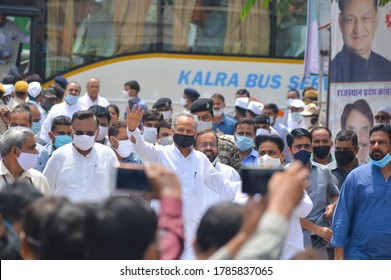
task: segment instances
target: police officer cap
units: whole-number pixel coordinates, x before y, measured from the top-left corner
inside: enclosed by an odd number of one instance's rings
[[[254,123],[257,124],[270,124],[270,120],[269,116],[263,115],[259,115],[254,118]]]
[[[54,79],[54,81],[58,84],[64,89],[65,89],[68,83],[68,81],[62,76],[56,76]]]
[[[191,100],[195,100],[199,98],[200,96],[199,92],[197,90],[190,88],[185,88],[184,91],[184,95],[191,99]]]
[[[26,93],[28,89],[28,83],[24,81],[18,81],[15,85],[15,91],[17,92],[21,92]]]
[[[210,112],[213,117],[213,103],[212,99],[206,98],[200,98],[192,103],[189,108],[190,112],[193,113],[202,112],[206,111]]]
[[[152,108],[154,109],[164,106],[171,106],[172,102],[173,101],[169,98],[162,98],[158,99],[153,105]]]

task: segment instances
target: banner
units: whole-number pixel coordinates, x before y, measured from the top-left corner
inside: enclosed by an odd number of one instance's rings
[[[342,129],[350,129],[357,133],[360,150],[357,157],[360,162],[369,162],[369,130],[375,124],[374,117],[382,106],[391,105],[391,3],[381,8],[374,5],[379,1],[371,0],[363,0],[337,1],[333,0],[331,10],[331,51],[329,99],[329,127],[332,131],[334,136]]]
[[[329,28],[330,20],[330,0],[314,0],[307,2],[307,35],[306,40],[305,63],[304,75],[328,75],[328,62],[329,58],[327,52],[330,48],[330,32]]]

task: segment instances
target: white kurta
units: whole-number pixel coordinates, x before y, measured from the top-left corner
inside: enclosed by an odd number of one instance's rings
[[[241,178],[237,171],[235,169],[228,165],[217,162],[215,166],[215,168],[217,171],[222,173],[227,180],[234,182],[241,182]],[[241,185],[238,185],[236,192],[235,198],[234,198],[233,202],[242,205],[244,205],[248,198],[247,194],[242,193],[241,189]],[[213,204],[228,201],[220,196],[219,200],[222,200],[220,201],[216,200],[217,202]]]
[[[62,196],[66,197],[73,202],[100,202],[109,197],[114,187],[115,178],[114,165],[119,163],[112,149],[99,143],[95,143],[90,153],[86,157],[82,156],[74,147],[72,142],[63,146],[55,150],[49,160],[43,173],[47,178],[50,188],[51,186],[53,196]]]
[[[87,110],[89,108],[94,105],[99,105],[103,107],[107,107],[109,104],[108,100],[105,98],[99,95],[97,97],[95,101],[92,101],[92,100],[86,92],[82,97],[79,98],[79,103],[83,109],[83,110]]]
[[[302,228],[300,222],[300,218],[305,218],[311,211],[313,207],[313,204],[311,199],[308,195],[306,191],[304,191],[304,195],[300,203],[295,208],[290,218],[290,224],[288,233],[286,238],[285,238],[281,254],[279,259],[291,259],[297,254],[305,250],[304,245]]]
[[[144,163],[151,162],[160,163],[174,172],[178,176],[182,189],[183,211],[184,217],[185,239],[185,247],[181,259],[195,259],[194,251],[192,244],[198,225],[204,211],[203,193],[205,188],[215,191],[220,195],[231,201],[235,198],[238,188],[240,188],[241,182],[232,182],[227,180],[222,173],[217,172],[206,156],[201,152],[194,150],[186,157],[181,154],[179,150],[174,144],[167,146],[153,145],[144,141],[138,128],[133,132],[129,133],[136,138],[135,149],[137,154]]]
[[[72,119],[73,114],[78,111],[82,111],[82,108],[79,103],[78,103],[71,105],[65,102],[62,103],[54,105],[49,112],[41,128],[41,131],[39,137],[48,143],[50,143],[51,139],[49,138],[48,134],[51,130],[51,125],[54,118],[61,115],[67,116]]]

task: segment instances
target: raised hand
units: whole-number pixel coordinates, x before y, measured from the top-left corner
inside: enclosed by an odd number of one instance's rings
[[[127,120],[126,118],[127,126],[129,131],[134,131],[140,124],[142,117],[144,113],[144,110],[141,110],[141,107],[135,104],[132,109],[132,112],[130,112],[130,108],[128,106],[127,111]]]

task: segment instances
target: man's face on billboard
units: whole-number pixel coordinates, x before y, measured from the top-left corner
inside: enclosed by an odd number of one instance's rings
[[[377,27],[378,18],[376,9],[375,8],[373,0],[347,0],[346,2],[344,11],[339,15],[339,24],[341,32],[343,36],[344,43],[346,47],[356,54],[366,59],[369,57],[371,50],[371,46]]]

